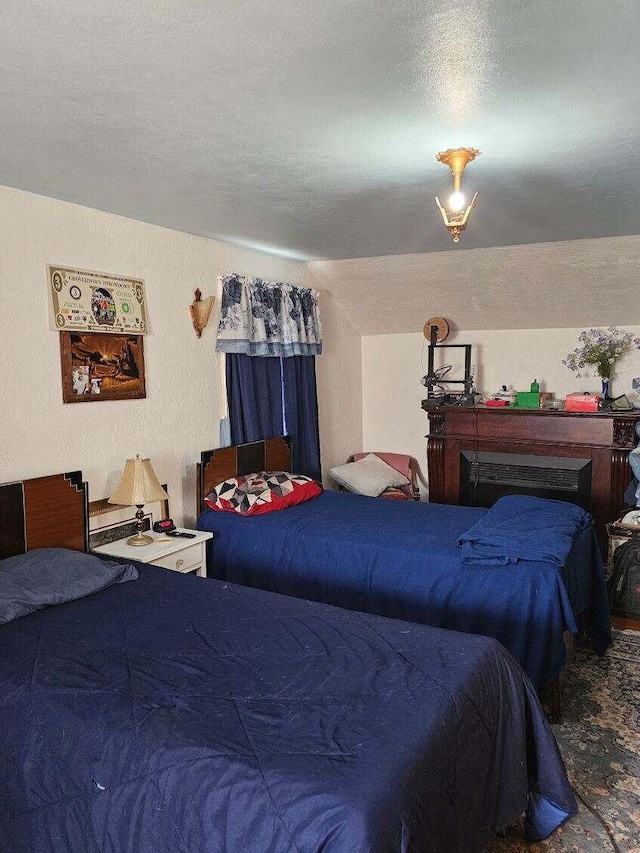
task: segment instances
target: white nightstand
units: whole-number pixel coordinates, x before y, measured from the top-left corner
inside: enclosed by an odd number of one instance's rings
[[[211,532],[188,530],[184,528],[178,528],[179,530],[196,534],[194,538],[173,537],[166,541],[157,541],[163,536],[152,531],[146,531],[155,541],[147,546],[131,546],[126,544],[127,537],[92,549],[95,553],[138,561],[155,565],[183,573],[194,573],[200,577],[206,577],[206,542],[214,537]]]

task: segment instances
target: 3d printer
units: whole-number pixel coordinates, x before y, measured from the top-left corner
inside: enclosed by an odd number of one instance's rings
[[[472,344],[442,344],[449,332],[449,326],[446,320],[440,316],[428,319],[424,327],[424,335],[429,341],[428,350],[427,373],[421,380],[422,384],[428,389],[427,398],[422,400],[422,409],[436,408],[443,405],[472,406],[475,400],[474,381],[472,366]],[[435,368],[435,355],[436,349],[464,349],[464,377],[460,379],[445,379],[451,369],[451,365],[446,364]],[[458,391],[448,390],[450,385],[459,385],[463,387]]]

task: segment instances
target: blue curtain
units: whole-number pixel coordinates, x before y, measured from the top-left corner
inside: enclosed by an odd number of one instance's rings
[[[236,444],[274,437],[287,433],[292,438],[292,468],[294,473],[303,474],[318,480],[321,478],[315,360],[314,356],[295,356],[287,358],[250,356],[235,353],[226,353],[226,380],[232,443]]]
[[[226,380],[232,443],[237,444],[280,436],[283,432],[282,372],[280,358],[252,357],[242,354],[226,353]]]
[[[321,481],[320,454],[315,361],[314,356],[295,356],[282,359],[283,371],[284,402],[286,429],[292,440],[292,463],[293,471]]]

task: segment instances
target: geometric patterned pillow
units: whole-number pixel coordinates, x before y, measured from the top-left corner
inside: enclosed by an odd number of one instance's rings
[[[318,496],[322,491],[322,487],[309,477],[279,471],[277,472],[260,472],[229,479],[218,484],[205,498],[206,505],[213,510],[233,512],[242,515],[255,515],[283,509]]]

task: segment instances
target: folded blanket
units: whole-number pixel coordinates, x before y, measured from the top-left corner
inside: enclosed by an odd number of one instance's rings
[[[495,564],[505,565],[525,560],[549,562],[562,566],[569,554],[576,533],[591,524],[591,516],[581,508],[570,503],[521,495],[509,495],[499,499],[480,520],[460,536],[457,543],[461,550],[462,563]]]

